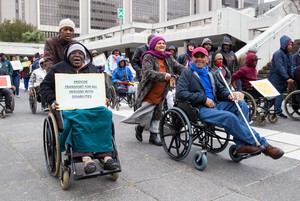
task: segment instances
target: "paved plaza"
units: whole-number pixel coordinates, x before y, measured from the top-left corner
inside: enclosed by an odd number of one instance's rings
[[[144,142],[138,142],[134,136],[134,126],[120,123],[124,116],[128,116],[133,111],[124,104],[120,107],[120,111],[114,111],[114,118],[116,134],[116,140],[122,167],[119,179],[115,182],[107,176],[78,181],[71,181],[69,191],[62,191],[59,180],[49,175],[45,166],[42,135],[42,125],[47,114],[41,111],[40,104],[36,114],[31,114],[28,102],[28,94],[22,90],[20,98],[15,98],[16,106],[14,113],[9,115],[4,119],[0,119],[0,200],[52,200],[96,200],[145,201],[149,200],[170,201],[194,200],[233,201],[252,201],[256,200],[265,201],[300,201],[300,128],[299,123],[290,119],[281,119],[275,124],[267,123],[266,127],[258,127],[254,121],[253,126],[274,145],[282,148],[286,153],[281,159],[277,160],[261,155],[236,163],[231,160],[228,153],[228,148],[219,154],[208,154],[208,167],[203,171],[197,171],[192,164],[192,156],[198,148],[193,146],[188,157],[181,161],[174,161],[165,153],[162,147],[157,147],[147,143],[149,132],[144,133]]]

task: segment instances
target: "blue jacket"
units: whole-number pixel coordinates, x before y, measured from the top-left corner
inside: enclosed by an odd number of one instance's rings
[[[176,99],[184,101],[188,101],[195,107],[204,106],[207,99],[203,85],[200,79],[197,75],[192,68],[186,68],[181,74],[177,82],[176,89]],[[220,83],[216,77],[210,72],[209,71],[208,75],[210,78],[214,96],[216,101],[219,100],[228,100],[228,97],[230,93],[224,85]]]
[[[279,92],[280,93],[282,93],[286,91],[287,87],[287,80],[292,77],[292,73],[291,69],[292,63],[292,54],[286,51],[286,47],[289,41],[291,41],[291,38],[285,35],[280,38],[280,49],[278,50],[273,54],[271,67],[270,70],[269,79],[270,81]]]
[[[134,80],[134,78],[131,71],[129,67],[125,66],[124,67],[120,67],[120,62],[122,61],[126,62],[125,61],[124,59],[121,59],[117,61],[117,66],[118,66],[113,72],[112,79],[113,83],[117,83],[119,81],[128,81],[133,82]]]

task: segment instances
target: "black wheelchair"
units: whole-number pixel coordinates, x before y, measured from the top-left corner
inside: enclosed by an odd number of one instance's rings
[[[0,91],[0,106],[2,107],[1,114],[2,118],[5,118],[7,114],[6,112],[5,97],[3,94],[2,95]],[[11,106],[10,111],[11,109],[11,112],[12,114],[15,108],[15,103],[13,91],[12,89],[9,89],[10,96]]]
[[[284,108],[287,115],[291,118],[295,120],[300,120],[300,91],[297,86],[297,85],[294,84],[292,92],[288,94],[284,101]]]
[[[270,123],[275,124],[278,120],[278,118],[275,111],[275,108],[271,109],[272,108],[271,99],[269,99],[260,94],[259,92],[252,87],[246,89],[244,89],[240,92],[244,94],[244,100],[246,103],[249,109],[249,118],[250,120],[254,120],[259,124],[257,125],[263,126],[266,124],[266,120],[267,118]]]
[[[63,190],[68,190],[70,185],[70,177],[75,181],[99,176],[107,175],[111,175],[111,179],[115,181],[117,180],[121,171],[120,161],[119,159],[115,141],[115,135],[113,123],[112,126],[112,142],[114,150],[114,160],[119,164],[119,168],[112,170],[105,170],[102,168],[93,173],[89,174],[84,173],[77,170],[77,164],[82,162],[81,157],[74,157],[72,147],[68,144],[64,156],[64,161],[60,151],[59,142],[59,136],[63,129],[63,122],[61,112],[56,110],[50,110],[49,115],[45,118],[43,126],[43,143],[45,160],[48,172],[55,177],[59,176],[61,186]],[[103,165],[103,161],[99,159],[100,165]],[[95,157],[91,159],[96,159]]]
[[[182,160],[187,157],[193,144],[202,148],[200,151],[196,151],[193,157],[193,165],[197,170],[201,171],[205,169],[207,165],[207,152],[214,153],[222,152],[227,146],[230,141],[233,141],[228,133],[225,132],[223,128],[219,128],[201,121],[199,117],[199,113],[198,109],[191,106],[189,102],[184,102],[176,100],[173,107],[167,110],[163,115],[160,125],[160,136],[163,147],[166,153],[174,160]],[[249,154],[241,155],[237,155],[236,151],[237,147],[236,145],[231,145],[229,152],[230,158],[235,162],[239,162],[244,159],[254,156]]]
[[[38,101],[40,104],[41,102],[41,98],[38,88],[34,87],[32,88],[33,92],[32,94],[29,94],[29,106],[32,113],[32,114],[36,114]]]
[[[133,86],[134,84],[135,83],[125,81],[121,81],[123,82],[114,85],[109,88],[108,98],[109,96],[109,105],[112,109],[116,108],[118,111],[120,108],[121,102],[124,101],[127,103],[130,108],[134,107],[135,100],[136,98],[135,93],[129,93],[128,90],[127,86]]]

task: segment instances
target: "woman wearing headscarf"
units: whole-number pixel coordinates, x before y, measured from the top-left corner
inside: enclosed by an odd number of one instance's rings
[[[180,74],[185,67],[177,62],[172,56],[170,52],[166,51],[166,43],[165,39],[161,36],[156,36],[151,39],[149,46],[149,51],[145,52],[141,57],[142,63],[142,79],[139,85],[137,98],[135,103],[137,110],[129,117],[125,118],[122,122],[132,124],[138,124],[135,129],[136,131],[136,139],[139,141],[143,141],[142,133],[145,127],[149,127],[150,133],[149,143],[154,145],[161,146],[161,142],[157,137],[159,130],[159,122],[162,116],[162,111],[166,94],[169,91],[170,85],[171,74]]]

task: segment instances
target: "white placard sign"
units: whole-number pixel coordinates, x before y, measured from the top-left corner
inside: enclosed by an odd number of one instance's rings
[[[101,106],[105,106],[106,100],[105,85],[104,74],[93,73],[73,74],[65,74],[55,73],[55,85],[56,99],[59,104],[59,110],[84,109],[96,107]]]
[[[273,98],[279,95],[281,95],[280,94],[268,79],[261,79],[263,80],[251,81],[250,80],[250,84],[261,94],[266,98]]]
[[[10,61],[11,64],[13,68],[13,70],[22,70],[23,68],[23,67],[20,61],[18,60],[14,61]]]
[[[11,88],[11,80],[9,75],[1,75],[0,78],[0,88]]]

